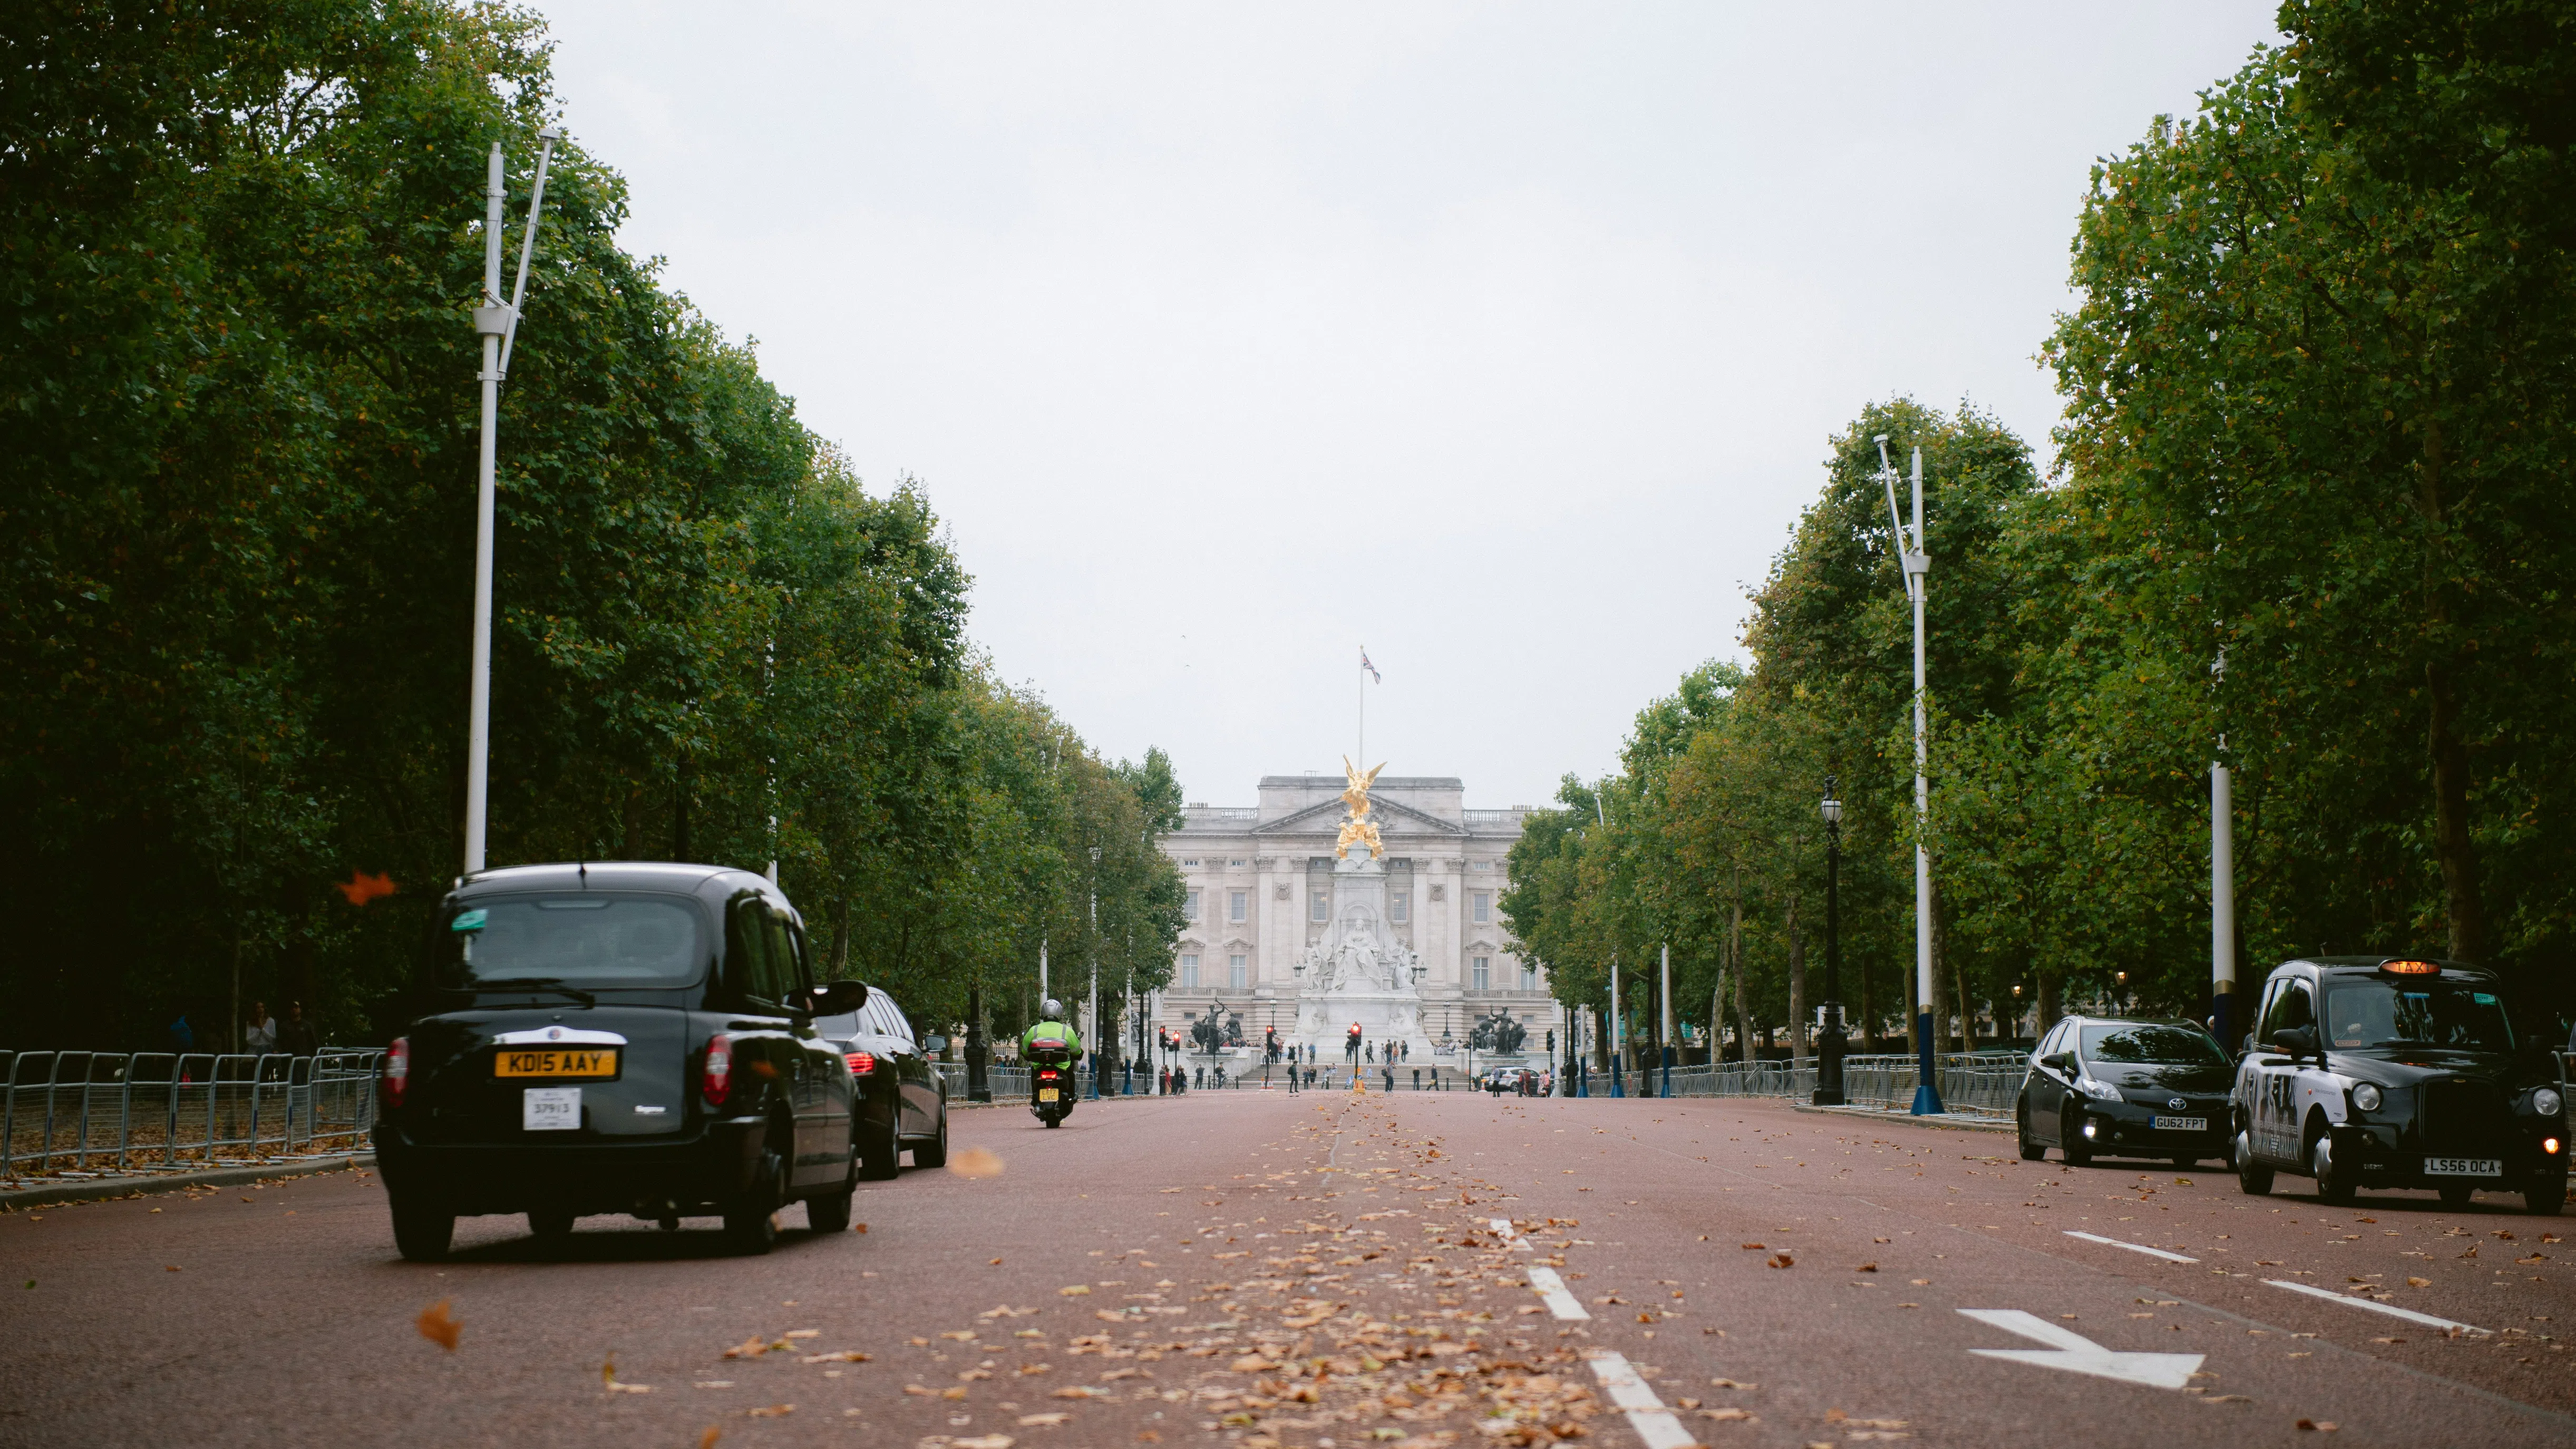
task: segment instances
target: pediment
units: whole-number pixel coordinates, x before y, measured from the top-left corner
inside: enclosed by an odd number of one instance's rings
[[[1393,800],[1372,798],[1371,816],[1380,819],[1382,833],[1395,833],[1387,828],[1400,821],[1442,835],[1463,836],[1468,833],[1465,827]],[[1256,827],[1254,834],[1292,833],[1297,831],[1337,829],[1343,806],[1340,798],[1336,797]]]

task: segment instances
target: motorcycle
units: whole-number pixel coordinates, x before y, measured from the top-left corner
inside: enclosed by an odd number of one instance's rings
[[[1069,1058],[1071,1053],[1064,1043],[1043,1041],[1034,1044],[1031,1055],[1032,1069],[1032,1113],[1049,1129],[1057,1128],[1073,1108],[1075,1097],[1075,1079]]]

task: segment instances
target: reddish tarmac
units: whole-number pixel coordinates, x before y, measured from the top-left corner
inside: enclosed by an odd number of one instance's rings
[[[362,1172],[0,1215],[1,1444],[889,1445],[984,1449],[1192,1443],[1410,1449],[1582,1439],[1595,1446],[2024,1445],[2566,1445],[2576,1442],[2576,1277],[2567,1270],[2576,1219],[2530,1218],[2499,1197],[2457,1214],[2416,1193],[2325,1209],[2296,1180],[2257,1200],[2219,1169],[2018,1162],[2008,1136],[1797,1113],[1778,1103],[1207,1092],[1176,1099],[1086,1104],[1054,1133],[1013,1107],[956,1114],[953,1161],[998,1158],[995,1176],[913,1171],[860,1193],[861,1234],[788,1234],[767,1258],[725,1257],[711,1220],[670,1235],[622,1218],[587,1219],[567,1249],[540,1253],[520,1219],[467,1219],[453,1262],[410,1266],[394,1256],[379,1188]],[[456,1328],[451,1350],[422,1328],[438,1303]]]

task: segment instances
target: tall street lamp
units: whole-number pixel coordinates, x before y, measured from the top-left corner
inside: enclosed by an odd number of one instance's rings
[[[474,310],[474,324],[482,339],[481,398],[477,528],[471,646],[464,872],[469,875],[481,872],[486,864],[489,766],[491,639],[493,600],[498,401],[521,309],[551,151],[562,132],[551,123],[539,131],[540,150],[516,279],[508,303],[501,300],[501,275],[505,198],[503,148],[494,141],[487,162],[484,304]]]
[[[1846,1104],[1843,1069],[1846,1040],[1840,996],[1838,910],[1839,826],[1843,805],[1836,796],[1834,777],[1829,775],[1820,809],[1826,828],[1828,876],[1827,893],[1825,1000],[1823,1004],[1823,1023],[1819,1036],[1819,1070],[1812,1100],[1818,1106],[1838,1106]]]
[[[1926,718],[1925,600],[1929,557],[1923,537],[1922,462],[1920,446],[1912,450],[1912,526],[1910,532],[1896,502],[1896,472],[1886,450],[1888,434],[1875,437],[1883,463],[1880,471],[1912,611],[1914,659],[1912,716],[1915,772],[1914,788],[1917,822],[1915,849],[1918,1084],[1911,1110],[1914,1115],[1942,1115],[1946,1112],[1937,1089],[1932,1001],[1934,997],[1931,888],[1925,832],[1928,825]]]
[[[1091,1077],[1091,1095],[1095,1101],[1102,1096],[1100,1047],[1105,1038],[1100,1026],[1097,945],[1097,872],[1103,849],[1095,846],[1088,849],[1092,869],[1089,892],[1090,979],[1088,998],[1089,1025],[1092,1033],[1093,1070]]]

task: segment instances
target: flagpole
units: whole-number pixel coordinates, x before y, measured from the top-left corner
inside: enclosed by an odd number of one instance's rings
[[[1363,662],[1363,673],[1357,678],[1358,692],[1358,760],[1360,768],[1365,769],[1365,698],[1367,679],[1365,648],[1363,644],[1361,651]]]

